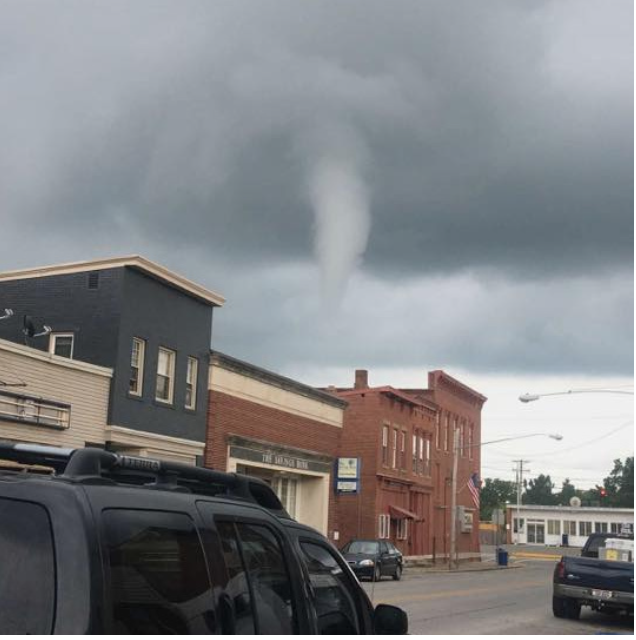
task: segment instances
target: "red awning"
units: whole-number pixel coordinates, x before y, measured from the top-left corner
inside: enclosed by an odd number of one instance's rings
[[[418,520],[418,515],[405,509],[404,508],[391,505],[388,506],[389,512],[392,518],[399,519],[407,519]]]

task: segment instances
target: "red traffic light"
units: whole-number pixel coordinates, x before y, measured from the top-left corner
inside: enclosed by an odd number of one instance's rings
[[[603,498],[607,496],[607,492],[605,488],[601,488],[599,494],[600,492],[600,497]]]

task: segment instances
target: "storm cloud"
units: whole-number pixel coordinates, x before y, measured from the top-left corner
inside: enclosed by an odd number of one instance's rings
[[[216,2],[5,2],[0,30],[0,192],[2,197],[1,269],[135,252],[143,253],[226,295],[229,304],[216,314],[214,346],[246,359],[278,368],[312,362],[326,365],[447,363],[479,371],[567,371],[628,374],[633,365],[633,4],[627,0],[472,1]]]

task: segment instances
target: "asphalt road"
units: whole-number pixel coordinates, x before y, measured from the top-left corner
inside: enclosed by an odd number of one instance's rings
[[[410,634],[440,635],[469,634],[543,635],[548,634],[565,635],[607,633],[633,634],[633,618],[621,616],[611,617],[593,612],[584,606],[579,621],[557,619],[552,614],[551,609],[553,561],[543,560],[524,561],[520,567],[503,570],[462,572],[453,574],[424,572],[414,569],[407,570],[399,583],[387,578],[376,584],[362,583],[376,604],[383,602],[400,606],[408,613]]]

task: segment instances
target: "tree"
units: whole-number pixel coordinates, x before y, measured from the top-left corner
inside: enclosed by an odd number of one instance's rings
[[[493,510],[497,508],[505,508],[506,501],[513,503],[516,501],[516,486],[514,482],[497,479],[486,478],[480,492],[480,521],[491,521]]]
[[[536,479],[532,479],[528,482],[526,490],[522,498],[523,504],[548,505],[554,505],[556,501],[552,491],[555,486],[549,475],[540,474]]]
[[[624,464],[619,458],[614,461],[614,467],[609,476],[605,478],[603,486],[607,493],[603,501],[604,505],[615,507],[633,507],[634,503],[634,457],[627,457]]]
[[[555,497],[556,503],[565,506],[569,506],[571,498],[577,495],[576,487],[570,482],[569,478],[566,478],[563,483],[561,490]]]

